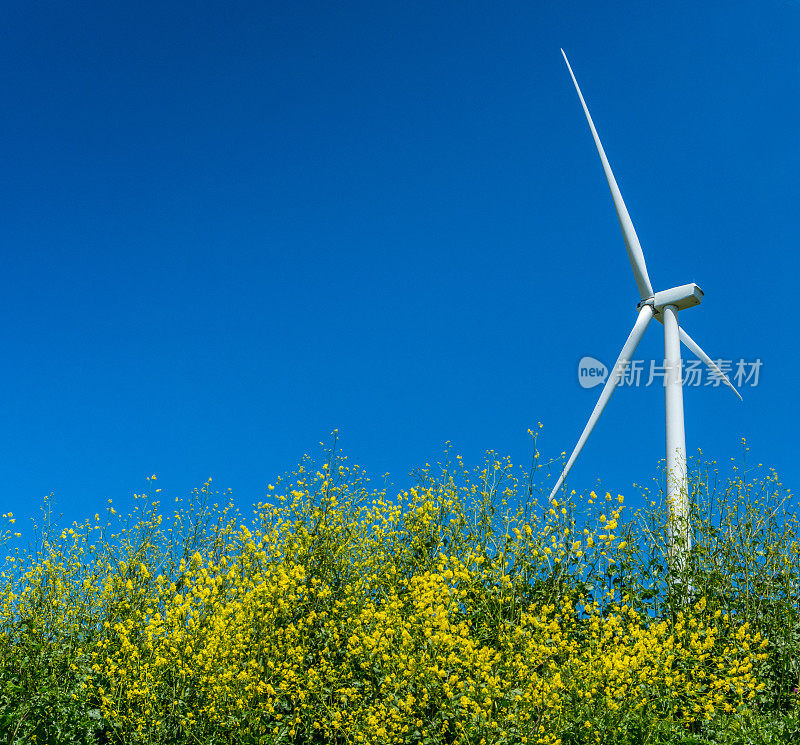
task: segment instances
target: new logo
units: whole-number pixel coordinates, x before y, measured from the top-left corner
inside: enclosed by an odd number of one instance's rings
[[[579,383],[582,388],[588,389],[604,383],[608,376],[608,369],[604,363],[590,356],[586,356],[580,359],[578,367],[578,375]]]

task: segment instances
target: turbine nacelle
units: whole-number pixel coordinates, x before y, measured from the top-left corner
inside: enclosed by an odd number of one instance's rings
[[[657,292],[651,297],[639,303],[637,307],[640,308],[644,305],[650,305],[653,309],[657,317],[661,315],[664,307],[671,305],[680,311],[693,307],[700,304],[704,295],[702,289],[694,283],[684,285],[675,287],[662,291]]]

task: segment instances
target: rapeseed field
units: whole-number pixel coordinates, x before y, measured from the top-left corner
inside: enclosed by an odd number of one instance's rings
[[[659,495],[643,489],[645,507],[631,512],[620,495],[566,493],[550,504],[542,497],[556,464],[540,462],[534,435],[532,464],[523,470],[491,452],[482,466],[469,470],[449,449],[440,465],[418,470],[405,490],[374,486],[360,467],[349,465],[335,443],[269,487],[268,498],[245,517],[207,483],[169,511],[153,476],[125,519],[112,509],[66,528],[57,524],[47,501],[35,545],[26,550],[14,546],[14,527],[9,523],[0,597],[0,741],[11,743],[428,743],[498,744],[791,742],[798,737],[798,524],[790,496],[771,472],[746,483],[736,470],[724,481],[712,468],[693,468],[691,546],[679,570],[668,551],[669,516]]]

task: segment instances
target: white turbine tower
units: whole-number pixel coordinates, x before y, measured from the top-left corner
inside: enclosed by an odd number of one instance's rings
[[[586,104],[568,60],[562,48],[562,53],[588,122],[606,176],[641,299],[637,306],[638,317],[607,380],[591,415],[550,496],[551,501],[560,488],[600,417],[619,382],[650,321],[655,317],[664,327],[665,351],[665,380],[667,483],[667,494],[673,520],[671,531],[678,530],[684,534],[683,546],[688,548],[688,492],[680,345],[681,341],[728,385],[741,400],[739,393],[720,369],[711,359],[678,324],[678,312],[699,304],[703,296],[702,290],[693,283],[654,293],[648,274],[641,246]]]

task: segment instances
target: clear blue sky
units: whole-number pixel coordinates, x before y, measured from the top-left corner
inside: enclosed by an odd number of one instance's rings
[[[2,195],[2,419],[0,460],[3,507],[26,519],[52,490],[67,521],[92,515],[111,498],[124,508],[153,472],[167,495],[183,494],[210,477],[246,506],[336,427],[349,459],[403,484],[410,469],[439,458],[446,440],[471,464],[489,447],[523,462],[529,458],[528,428],[544,422],[540,447],[546,458],[572,448],[599,392],[578,387],[576,365],[584,354],[613,362],[634,320],[637,293],[598,158],[558,48],[570,56],[633,218],[657,289],[695,280],[707,293],[703,305],[680,316],[686,327],[713,357],[763,359],[760,384],[739,402],[725,389],[689,389],[685,397],[688,446],[726,462],[747,436],[754,459],[774,466],[789,485],[798,486],[798,351],[794,303],[800,271],[800,3],[789,0],[726,2],[322,3],[13,3],[5,8],[0,52]],[[664,451],[663,390],[619,390],[575,469],[571,484],[631,493],[631,482],[650,480]],[[661,327],[653,323],[638,356],[663,358]]]

